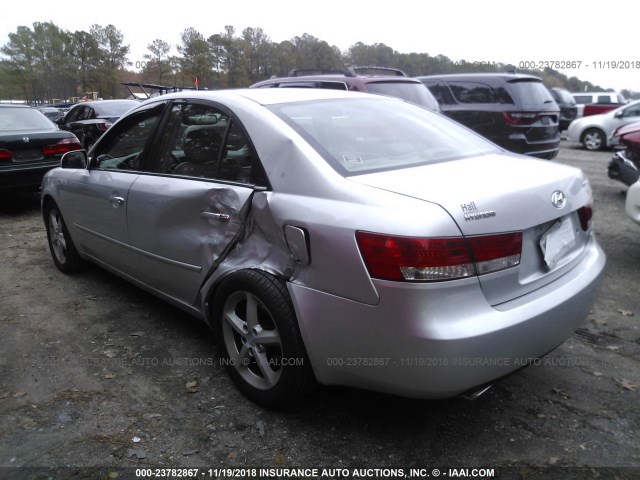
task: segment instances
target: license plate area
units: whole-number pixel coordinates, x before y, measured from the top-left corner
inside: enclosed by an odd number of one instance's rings
[[[42,160],[44,157],[40,149],[25,149],[23,150],[15,150],[13,153],[13,157],[14,161],[18,162],[22,162],[35,161]]]
[[[549,270],[553,269],[562,258],[568,253],[574,249],[578,242],[574,225],[569,217],[563,217],[552,225],[541,237],[539,243],[543,256],[546,265]]]

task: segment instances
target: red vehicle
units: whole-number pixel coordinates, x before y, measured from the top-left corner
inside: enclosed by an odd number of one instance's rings
[[[608,166],[608,176],[613,179],[618,180],[628,186],[636,182],[640,176],[640,123],[633,123],[618,128],[612,135],[613,141],[624,147],[624,149],[616,151]]]
[[[583,116],[587,116],[605,113],[620,107],[620,104],[602,103],[598,104],[589,104],[584,106]]]

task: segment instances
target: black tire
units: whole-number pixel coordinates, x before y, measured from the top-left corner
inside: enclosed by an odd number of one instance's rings
[[[216,321],[217,337],[228,374],[236,385],[249,399],[258,404],[272,408],[282,408],[290,405],[309,393],[316,384],[308,356],[301,337],[294,310],[284,282],[274,276],[260,270],[242,270],[230,274],[219,287],[216,293],[213,310]]]
[[[44,220],[46,228],[49,247],[54,262],[57,268],[64,273],[74,273],[80,271],[86,265],[80,256],[70,236],[66,225],[57,205],[53,202],[49,202],[44,209]]]
[[[602,130],[595,128],[590,128],[583,133],[582,138],[582,143],[585,149],[592,151],[598,151],[604,149],[606,146],[606,140],[604,132]]]

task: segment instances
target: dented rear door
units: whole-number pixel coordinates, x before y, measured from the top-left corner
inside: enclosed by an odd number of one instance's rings
[[[191,304],[195,302],[199,289],[211,267],[242,226],[241,212],[245,204],[251,201],[253,187],[220,183],[210,180],[148,175],[141,175],[130,190],[127,217],[130,244],[135,257],[135,276],[149,286],[166,294],[181,302]]]

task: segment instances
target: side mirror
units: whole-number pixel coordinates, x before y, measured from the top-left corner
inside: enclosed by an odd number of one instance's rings
[[[62,157],[60,166],[64,169],[87,169],[87,154],[86,150],[76,150],[65,153]]]
[[[617,111],[614,115],[615,118],[622,118],[624,113],[624,111]]]

